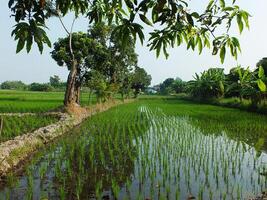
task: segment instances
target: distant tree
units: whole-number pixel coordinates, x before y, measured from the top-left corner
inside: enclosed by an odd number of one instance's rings
[[[6,81],[1,84],[1,89],[14,90],[23,90],[27,89],[27,85],[21,81]]]
[[[167,47],[179,46],[183,43],[186,43],[187,49],[198,49],[200,54],[205,47],[209,48],[213,47],[212,54],[215,55],[219,54],[222,62],[224,61],[227,49],[229,49],[232,56],[237,57],[238,53],[241,49],[238,39],[229,35],[229,31],[232,26],[234,20],[236,20],[241,34],[245,26],[249,29],[249,13],[239,7],[236,0],[230,2],[223,0],[217,1],[211,0],[203,4],[204,7],[203,12],[199,12],[200,9],[191,9],[193,4],[189,0],[169,1],[163,0],[155,1],[151,0],[131,1],[120,1],[116,0],[104,1],[70,0],[67,1],[57,0],[48,1],[44,0],[9,0],[8,5],[16,23],[12,32],[12,36],[17,40],[17,53],[26,48],[27,52],[31,51],[32,44],[36,43],[40,52],[42,52],[45,45],[52,46],[47,33],[47,19],[57,16],[60,20],[70,12],[74,12],[74,19],[72,25],[79,16],[85,16],[89,24],[101,22],[116,23],[116,28],[114,30],[125,45],[128,41],[128,37],[132,37],[135,41],[138,35],[142,44],[145,38],[143,27],[145,25],[153,26],[158,24],[162,25],[160,29],[155,28],[150,34],[149,42],[150,50],[155,50],[158,57],[161,51],[168,57]],[[66,105],[78,103],[77,96],[80,94],[77,91],[76,76],[79,66],[73,47],[75,43],[72,36],[72,27],[69,31],[62,22],[63,27],[67,34],[69,49],[68,57],[70,58],[68,65],[69,73],[64,103]]]
[[[140,92],[145,90],[151,83],[152,78],[150,77],[152,76],[148,75],[144,68],[136,67],[133,74],[132,81],[132,88],[134,91],[134,97],[136,98],[139,94]]]
[[[241,70],[241,73],[244,73],[245,69],[243,68],[238,69],[238,67],[234,67],[230,69],[229,74],[227,74],[225,75],[226,91],[225,93],[226,97],[239,97],[240,95],[240,88],[238,84],[238,83],[240,76],[238,71]]]
[[[120,93],[123,100],[124,100],[125,96],[127,98],[129,98],[132,90],[132,87],[133,77],[131,73],[129,73],[129,74],[125,76],[121,83],[120,87],[119,92]]]
[[[55,75],[53,76],[51,76],[49,80],[50,81],[50,85],[55,88],[58,88],[60,85],[60,80],[59,76]]]
[[[102,61],[103,57],[104,57],[105,51],[104,47],[97,41],[89,37],[87,33],[78,32],[72,34],[72,48],[70,48],[69,43],[70,40],[69,37],[59,39],[54,45],[54,49],[51,53],[53,59],[57,62],[59,66],[66,66],[70,72],[68,78],[68,82],[66,90],[64,104],[67,105],[75,103],[78,104],[80,103],[80,89],[86,73],[88,70],[88,63],[96,61],[94,60]]]
[[[107,87],[107,78],[100,72],[96,70],[92,70],[86,74],[86,77],[84,85],[90,89],[89,94],[89,103],[91,103],[91,96],[93,92],[95,93],[97,98],[97,102],[102,102],[106,101],[107,97],[106,93]]]
[[[121,40],[116,37],[116,34],[112,34],[113,26],[108,26],[103,23],[99,23],[94,25],[89,28],[88,34],[91,39],[95,40],[101,44],[104,50],[105,54],[100,57],[94,57],[86,60],[86,68],[88,75],[86,75],[86,86],[91,85],[90,88],[94,88],[93,84],[87,84],[92,82],[89,78],[94,78],[96,71],[101,74],[104,78],[105,84],[106,85],[104,94],[105,94],[107,99],[112,98],[113,95],[119,92],[123,96],[129,96],[130,90],[131,90],[132,70],[137,64],[137,55],[135,52],[135,47],[133,39],[129,38],[127,45],[123,45]],[[98,94],[100,94],[99,91],[98,89]]]
[[[239,92],[239,96],[241,103],[243,100],[244,96],[250,96],[252,91],[253,91],[252,81],[253,75],[249,69],[249,67],[245,69],[240,66],[239,65],[236,69],[236,73],[238,73],[238,81],[233,83],[233,85],[237,85],[237,87]]]
[[[164,82],[160,84],[160,93],[164,95],[171,94],[169,93],[174,93],[173,86],[173,85],[175,81],[173,78],[167,78],[167,79],[163,81]]]
[[[174,80],[174,81],[172,85],[172,87],[175,93],[177,94],[185,92],[185,87],[186,83],[181,79],[178,77]]]
[[[189,81],[188,84],[188,89],[191,95],[194,97],[202,99],[213,98],[218,98],[224,96],[225,88],[224,86],[225,76],[223,72],[225,70],[221,68],[211,68],[200,74],[201,75],[196,74],[193,81]]]
[[[42,91],[46,92],[54,90],[53,89],[50,84],[43,83],[45,84],[37,83],[31,83],[29,86],[29,90],[32,91]]]

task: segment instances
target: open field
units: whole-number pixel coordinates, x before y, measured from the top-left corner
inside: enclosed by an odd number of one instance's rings
[[[25,112],[43,112],[50,111],[62,106],[63,105],[64,93],[62,92],[38,92],[22,91],[0,90],[0,113]],[[84,105],[88,105],[89,103],[89,94],[87,93],[82,93],[81,96],[81,104]],[[92,96],[91,102],[93,105],[96,101],[96,100],[95,96]]]
[[[72,134],[51,145],[37,155],[25,169],[23,176],[18,177],[10,175],[7,183],[0,192],[0,199],[19,199],[23,197],[27,199],[88,199],[92,198],[103,199],[186,199],[191,196],[200,199],[246,199],[262,192],[267,187],[266,168],[267,157],[266,150],[267,131],[266,116],[246,112],[234,109],[208,105],[204,105],[175,99],[142,99],[134,103],[119,106],[110,110],[92,117],[73,130]]]

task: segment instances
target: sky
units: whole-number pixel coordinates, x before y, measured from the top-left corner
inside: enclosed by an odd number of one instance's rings
[[[139,66],[145,68],[148,73],[152,75],[152,85],[159,83],[170,77],[174,78],[179,77],[186,81],[192,79],[195,73],[199,73],[211,67],[224,67],[226,74],[233,67],[239,64],[245,67],[249,66],[253,69],[258,61],[262,58],[267,56],[267,28],[266,24],[267,14],[266,10],[267,4],[267,0],[239,0],[239,5],[244,9],[248,11],[252,16],[250,20],[250,30],[245,30],[241,36],[236,26],[232,28],[231,35],[239,37],[242,49],[242,53],[236,60],[227,54],[225,62],[222,66],[220,62],[219,56],[211,56],[211,50],[204,50],[201,55],[191,50],[186,50],[186,46],[177,47],[169,50],[170,55],[167,61],[163,55],[157,58],[155,52],[149,50],[144,43],[143,47],[138,41],[136,47],[136,51],[139,55]],[[68,72],[66,67],[59,67],[51,57],[50,52],[53,50],[47,47],[41,56],[35,45],[29,54],[24,50],[18,54],[15,53],[16,49],[16,43],[11,36],[11,32],[15,23],[13,18],[10,17],[10,12],[7,6],[7,1],[0,1],[0,77],[0,83],[9,80],[20,80],[26,83],[37,82],[48,82],[50,76],[57,75],[63,80],[66,80]],[[48,34],[53,44],[59,37],[65,37],[66,35],[57,18],[53,18],[48,21],[47,26],[49,27]],[[81,17],[75,24],[74,31],[86,31],[88,26],[88,21]],[[191,0],[192,10],[203,8],[208,0],[195,1]],[[63,19],[69,28],[73,17],[70,15]],[[149,32],[149,28],[145,28],[145,32]]]

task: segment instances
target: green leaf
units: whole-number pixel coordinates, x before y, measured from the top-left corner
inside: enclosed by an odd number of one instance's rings
[[[220,92],[223,94],[225,90],[225,88],[223,82],[224,81],[219,81]]]
[[[128,8],[133,9],[134,9],[134,6],[132,2],[130,1],[132,0],[125,0],[125,2]]]
[[[33,41],[33,40],[32,36],[28,36],[26,46],[27,53],[29,53],[31,49]]]
[[[214,47],[213,50],[212,55],[217,55],[219,49],[216,47]]]
[[[261,92],[266,92],[267,90],[266,84],[260,79],[256,81],[258,82],[257,83],[259,88]]]
[[[201,54],[203,49],[203,45],[202,41],[200,37],[199,38],[198,36],[197,41],[198,46],[199,54]]]
[[[243,10],[241,14],[246,26],[246,28],[250,29],[248,28],[250,28],[249,25],[249,15],[250,17],[249,13],[248,13],[244,11]]]
[[[50,47],[52,46],[50,41],[45,32],[43,35],[44,41],[48,46],[48,47],[52,48]]]
[[[188,23],[192,26],[194,26],[194,21],[191,15],[187,13],[186,12],[186,16]]]
[[[163,51],[166,58],[167,60],[169,56],[169,55],[167,51],[166,46],[164,44]]]
[[[244,24],[243,23],[241,14],[238,14],[237,17],[237,21],[240,33],[242,33],[244,28]]]
[[[262,66],[260,66],[259,69],[258,75],[260,79],[264,79],[265,78],[265,74],[264,70]]]
[[[207,10],[210,10],[214,3],[214,0],[210,0],[210,1],[207,7]]]
[[[232,37],[231,39],[232,43],[236,49],[237,47],[240,53],[241,51],[241,47],[239,41],[236,37]]]
[[[17,46],[16,53],[18,53],[24,48],[25,44],[25,40],[23,39],[19,39],[18,42]]]
[[[143,42],[145,37],[142,30],[144,28],[142,26],[137,24],[133,24],[134,28],[138,35],[141,43],[143,46]]]
[[[162,43],[162,39],[159,39],[156,46],[155,45],[156,51],[156,57],[158,58],[160,54]]]
[[[220,51],[220,55],[221,63],[223,64],[225,59],[226,51],[226,50],[225,46],[223,46]]]
[[[153,24],[149,21],[145,15],[141,14],[139,14],[140,19],[145,23],[150,26],[153,26]]]
[[[193,12],[192,14],[191,12],[191,16],[197,19],[199,19],[200,16],[199,15],[197,12]]]
[[[223,11],[233,11],[235,9],[232,7],[225,7],[224,6]]]
[[[220,0],[220,4],[221,8],[225,8],[225,0]]]
[[[43,50],[43,43],[39,41],[37,41],[38,48],[40,53],[42,54]]]

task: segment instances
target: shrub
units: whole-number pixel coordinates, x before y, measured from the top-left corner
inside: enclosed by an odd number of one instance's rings
[[[21,81],[6,81],[1,84],[1,89],[14,90],[25,90],[27,87],[28,86]]]
[[[30,83],[29,90],[32,91],[52,91],[53,89],[53,87],[51,85],[47,84],[36,83],[32,83],[31,85]]]

